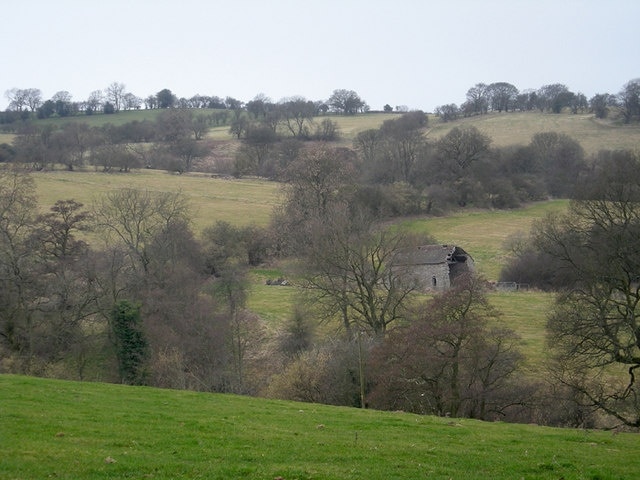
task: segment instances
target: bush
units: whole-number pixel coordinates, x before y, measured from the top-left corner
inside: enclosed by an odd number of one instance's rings
[[[264,394],[268,397],[288,400],[335,405],[352,406],[359,406],[358,349],[354,342],[342,340],[330,340],[325,343],[303,352],[279,374],[272,377],[269,385]]]

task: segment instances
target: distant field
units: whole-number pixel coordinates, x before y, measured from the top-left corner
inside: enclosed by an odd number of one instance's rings
[[[122,188],[136,188],[154,191],[182,191],[191,201],[195,231],[199,231],[221,219],[236,225],[256,224],[263,227],[268,224],[274,206],[280,202],[281,185],[275,182],[257,179],[223,179],[204,174],[173,174],[162,171],[141,169],[127,174],[87,171],[59,171],[34,173],[41,209],[46,210],[58,200],[71,198],[88,206],[101,194]],[[491,280],[497,280],[507,254],[503,245],[510,236],[519,232],[528,233],[533,221],[549,213],[564,210],[568,203],[565,199],[537,203],[519,209],[507,210],[461,212],[445,217],[422,217],[399,221],[398,226],[411,232],[431,234],[439,242],[459,245],[472,255],[480,272]]]
[[[580,143],[588,154],[596,153],[602,149],[638,149],[640,145],[640,124],[628,125],[620,125],[608,120],[598,120],[591,114],[556,114],[533,112],[522,112],[493,113],[486,115],[464,118],[454,122],[443,123],[433,114],[429,114],[429,124],[426,134],[429,139],[436,140],[457,126],[473,125],[493,139],[492,145],[498,147],[528,144],[535,133],[552,131],[569,135]],[[387,119],[399,118],[397,113],[372,113],[351,116],[333,115],[316,117],[314,121],[319,122],[327,118],[337,123],[342,137],[339,143],[343,145],[349,145],[358,133],[365,130],[378,128]],[[36,124],[59,124],[72,121],[85,122],[92,126],[98,126],[108,123],[120,125],[136,120],[154,120],[163,110],[139,110],[121,112],[112,115],[96,114],[98,115],[36,120]],[[227,126],[212,126],[206,137],[217,140],[234,140]],[[193,110],[195,115],[209,115],[217,111],[212,109]],[[0,143],[12,141],[14,135],[0,134]]]
[[[543,427],[426,416],[245,397],[94,383],[82,383],[0,375],[0,478],[27,480],[54,478],[62,480],[134,479],[153,479],[342,480],[434,479],[497,480],[530,479],[553,480],[634,479],[640,470],[640,437],[636,434]]]
[[[131,173],[123,174],[116,173],[112,174],[89,171],[68,172],[58,171],[39,173],[34,173],[41,209],[47,209],[59,199],[74,199],[89,206],[101,194],[122,188],[131,188],[146,189],[153,191],[180,191],[188,197],[193,208],[192,215],[195,230],[199,231],[219,220],[226,221],[238,225],[254,224],[264,226],[268,224],[273,207],[277,203],[281,185],[274,182],[256,179],[222,179],[203,174],[189,174],[183,175],[173,174],[162,171],[141,169]]]
[[[626,149],[637,150],[640,146],[640,124],[628,125],[615,125],[608,121],[600,121],[590,114],[557,114],[533,112],[495,113],[487,115],[472,117],[449,123],[440,123],[434,117],[430,117],[431,122],[428,137],[434,139],[441,137],[456,126],[473,125],[486,134],[493,140],[492,145],[498,147],[528,144],[535,133],[546,132],[554,132],[566,134],[578,141],[582,146],[587,154],[592,154],[604,149]]]
[[[122,111],[112,114],[105,114],[81,115],[61,118],[57,117],[45,119],[36,120],[36,124],[44,125],[49,124],[58,125],[71,122],[80,122],[88,124],[90,126],[100,126],[110,124],[118,126],[135,121],[141,121],[145,120],[154,121],[163,110],[158,109],[146,110],[143,109],[139,110],[134,110]],[[207,113],[213,112],[213,110],[208,110]]]
[[[413,219],[400,221],[398,225],[402,228],[413,233],[425,233],[435,237],[439,243],[459,245],[473,257],[478,271],[490,280],[496,281],[508,254],[504,247],[507,239],[511,236],[520,232],[528,234],[534,220],[543,218],[547,213],[563,211],[568,205],[568,200],[555,200],[536,203],[526,207],[510,210],[479,211],[463,212],[444,217],[433,217]]]

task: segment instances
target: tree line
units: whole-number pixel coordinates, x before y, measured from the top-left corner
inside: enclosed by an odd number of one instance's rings
[[[623,85],[618,93],[605,92],[595,94],[589,99],[582,93],[572,91],[567,85],[560,83],[546,84],[537,89],[520,90],[510,82],[477,83],[466,91],[466,101],[459,105],[450,103],[437,106],[434,112],[444,123],[463,117],[486,114],[490,112],[528,111],[536,110],[558,114],[564,111],[575,113],[588,111],[600,119],[607,118],[613,113],[625,123],[640,120],[640,79],[632,79]],[[178,108],[183,109],[195,109],[244,110],[252,112],[275,104],[269,98],[262,94],[247,102],[229,96],[223,97],[196,94],[189,98],[183,97],[179,98],[168,88],[143,98],[127,91],[125,83],[113,82],[103,90],[94,90],[85,101],[75,101],[68,91],[58,91],[49,99],[43,101],[41,89],[36,88],[13,88],[6,91],[5,96],[9,101],[7,110],[0,115],[0,125],[24,121],[34,116],[38,118],[65,117],[82,114],[91,115],[98,113],[111,114],[124,110]],[[335,89],[327,100],[309,101],[316,112],[322,114],[330,112],[350,115],[370,111],[370,107],[355,91],[346,89]],[[382,109],[386,112],[406,112],[409,108],[400,105],[393,108],[388,102]],[[279,104],[293,99],[282,99]],[[295,100],[306,99],[294,97]]]
[[[537,110],[557,114],[567,110],[574,114],[588,112],[593,113],[596,118],[603,119],[609,117],[613,111],[625,123],[640,120],[640,79],[633,79],[626,83],[618,94],[606,93],[597,93],[589,99],[581,92],[573,92],[566,85],[559,83],[545,85],[537,89],[530,89],[521,91],[515,86],[507,82],[497,82],[489,84],[477,83],[466,92],[466,101],[459,105],[453,103],[441,105],[436,108],[435,112],[444,122],[453,121],[464,116],[482,115],[492,112],[527,111]]]
[[[127,91],[125,83],[113,82],[105,89],[92,91],[88,98],[82,101],[74,101],[72,94],[67,91],[56,92],[50,99],[44,100],[40,88],[13,88],[5,91],[5,96],[9,101],[6,111],[0,114],[0,124],[5,126],[35,118],[42,119],[54,117],[69,117],[81,115],[114,114],[123,111],[145,109],[166,109],[171,108],[190,109],[240,110],[245,109],[250,112],[254,112],[266,105],[269,107],[275,104],[263,94],[258,94],[253,100],[246,102],[230,96],[222,97],[197,94],[189,98],[182,97],[178,98],[170,89],[166,88],[144,98]],[[335,89],[327,100],[308,101],[313,105],[314,112],[323,113],[333,112],[348,115],[369,111],[370,107],[355,91],[346,89]],[[306,100],[301,97],[283,98],[279,103],[284,103],[295,100]]]
[[[491,138],[472,126],[455,127],[440,139],[430,140],[427,134],[429,118],[423,111],[402,113],[378,127],[358,133],[351,145],[336,149],[352,171],[352,179],[360,199],[381,218],[414,214],[443,214],[453,209],[469,207],[490,208],[514,208],[526,202],[569,195],[575,182],[593,160],[587,157],[579,143],[567,135],[554,132],[535,133],[528,145],[492,148]],[[340,138],[339,127],[329,116],[318,121],[311,102],[296,98],[277,105],[257,101],[246,111],[202,113],[193,110],[165,109],[154,120],[133,121],[120,126],[109,124],[96,128],[80,122],[63,123],[60,127],[26,125],[17,135],[13,145],[3,144],[0,149],[0,162],[16,162],[35,170],[54,169],[60,164],[71,170],[91,165],[105,172],[127,172],[133,168],[152,168],[178,172],[197,171],[237,177],[255,175],[283,182],[288,180],[289,168],[306,148],[312,145],[331,144]],[[233,153],[218,154],[219,143],[206,138],[208,129],[225,122],[240,144]]]

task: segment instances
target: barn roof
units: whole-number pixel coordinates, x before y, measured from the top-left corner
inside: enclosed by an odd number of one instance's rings
[[[394,265],[434,265],[455,262],[457,257],[462,255],[470,257],[463,249],[454,245],[424,245],[411,248],[398,253],[394,260]]]

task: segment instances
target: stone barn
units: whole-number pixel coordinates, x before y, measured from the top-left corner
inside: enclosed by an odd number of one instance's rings
[[[415,282],[419,289],[426,291],[432,290],[441,291],[448,289],[458,276],[475,272],[474,262],[472,257],[460,247],[453,245],[425,245],[404,250],[395,256],[393,264],[393,269],[402,280]]]

